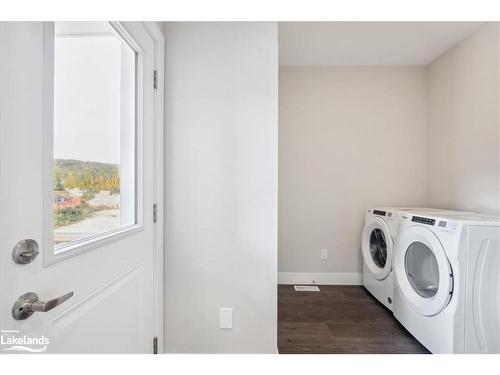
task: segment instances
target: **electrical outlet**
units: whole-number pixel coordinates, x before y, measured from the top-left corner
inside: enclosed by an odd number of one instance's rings
[[[219,321],[219,327],[222,329],[232,329],[232,308],[220,308]]]
[[[327,260],[328,258],[328,249],[321,249],[321,254],[320,259],[323,260]]]

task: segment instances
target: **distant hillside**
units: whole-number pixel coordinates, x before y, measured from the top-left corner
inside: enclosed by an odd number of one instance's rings
[[[111,164],[87,161],[64,159],[56,159],[54,166],[54,189],[58,190],[78,188],[96,192],[103,190],[110,190],[119,191],[120,185],[119,166],[115,164]]]

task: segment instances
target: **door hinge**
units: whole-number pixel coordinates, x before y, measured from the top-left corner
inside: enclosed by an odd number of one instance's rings
[[[157,70],[154,70],[154,89],[157,89],[158,87],[158,74]]]
[[[153,339],[153,354],[158,354],[158,339],[159,338],[155,337]]]
[[[158,219],[158,210],[156,202],[154,205],[153,203],[153,222],[156,223],[157,223]]]

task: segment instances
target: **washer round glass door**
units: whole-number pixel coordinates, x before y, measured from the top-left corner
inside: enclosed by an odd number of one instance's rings
[[[389,229],[384,220],[378,217],[373,217],[364,225],[362,236],[362,252],[365,264],[377,280],[382,280],[386,278],[392,269],[393,240],[392,240]]]
[[[451,268],[444,249],[441,243],[434,233],[425,227],[416,225],[408,227],[400,233],[395,245],[394,267],[397,286],[406,301],[414,311],[425,316],[434,316],[443,310],[449,302],[453,289],[453,277]]]
[[[385,236],[383,232],[380,228],[374,228],[370,235],[369,244],[370,252],[373,262],[380,268],[384,268],[387,262],[387,241]]]

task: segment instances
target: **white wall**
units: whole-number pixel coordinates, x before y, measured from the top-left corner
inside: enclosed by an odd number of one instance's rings
[[[433,62],[428,68],[429,122],[429,204],[438,207],[445,207],[496,214],[500,214],[500,130],[499,107],[500,63],[499,52],[500,44],[498,22],[487,24]]]
[[[360,236],[366,208],[372,205],[424,205],[427,199],[427,159],[426,92],[425,69],[421,67],[358,67],[292,68],[280,68],[279,119],[279,273],[303,273],[290,275],[280,274],[281,281],[292,279],[305,281],[357,283],[361,279],[357,276],[361,271]],[[323,247],[329,250],[329,260],[320,260],[320,251]]]
[[[165,23],[166,49],[166,266],[166,351],[171,352],[277,352],[277,164],[278,64],[277,27],[275,23],[192,23]],[[220,307],[233,307],[234,325],[232,330],[219,329],[219,311]]]

